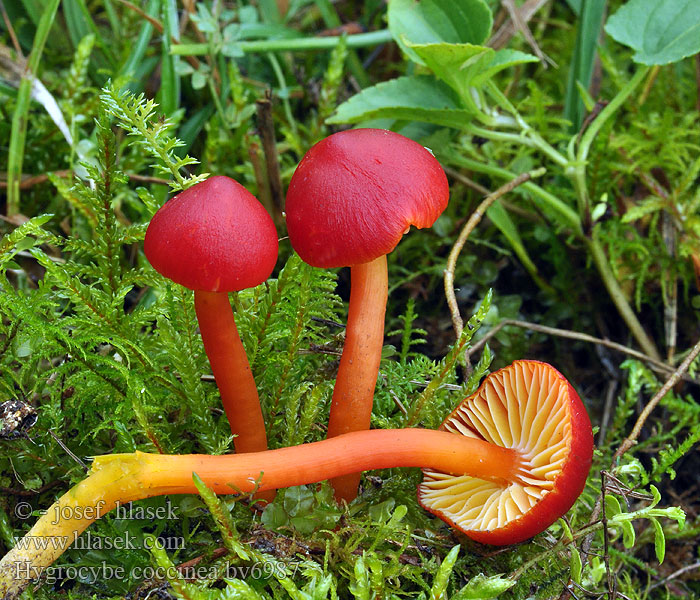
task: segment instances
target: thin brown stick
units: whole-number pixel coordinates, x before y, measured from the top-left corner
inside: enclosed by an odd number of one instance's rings
[[[454,288],[454,275],[458,258],[470,234],[479,223],[489,207],[497,200],[523,183],[535,177],[539,177],[546,172],[543,167],[534,171],[522,174],[499,188],[482,201],[472,214],[460,233],[450,252],[444,274],[444,285],[445,293],[457,340],[461,335],[463,328],[463,320],[460,314]]]
[[[698,341],[683,361],[654,396],[653,396],[639,416],[631,432],[623,442],[613,456],[613,464],[625,453],[634,446],[648,417],[663,397],[675,386],[685,373],[693,361],[700,353],[700,341]]]
[[[63,483],[57,479],[46,484],[35,490],[27,489],[17,489],[4,487],[0,487],[0,493],[21,497],[30,497],[42,494],[44,492],[57,486]]]
[[[488,41],[487,45],[495,49],[500,49],[507,45],[510,40],[518,30],[516,25],[512,19],[508,19]],[[519,14],[522,21],[526,23],[530,21],[536,12],[546,4],[550,0],[528,0],[519,8]]]
[[[653,358],[639,351],[609,340],[595,337],[588,334],[540,325],[525,321],[509,319],[504,319],[470,347],[468,351],[470,355],[481,349],[489,339],[499,332],[505,326],[514,326],[532,330],[550,335],[592,343],[613,349],[648,363],[650,367],[658,372],[668,375],[674,373],[674,368],[668,364]],[[682,379],[686,381],[700,385],[700,381],[683,374]]]
[[[492,192],[487,188],[467,177],[458,171],[452,168],[448,167],[444,167],[445,172],[453,178],[457,180],[467,186],[477,191],[485,196],[487,196]]]
[[[20,45],[13,26],[8,14],[5,8],[4,3],[0,0],[0,10],[2,14],[6,29],[11,39],[14,48],[17,55],[19,59],[23,60],[24,58]]]
[[[28,189],[36,185],[42,184],[49,180],[49,174],[42,174],[40,175],[23,175],[20,184],[20,189]],[[135,174],[127,174],[129,179],[136,182],[147,183],[152,183],[162,185],[169,185],[169,181],[165,179],[151,176],[147,176]],[[52,174],[62,178],[67,177],[72,174],[72,170],[60,170],[58,171],[53,171]],[[0,178],[0,189],[7,188],[7,181]]]
[[[520,10],[515,4],[513,0],[502,0],[502,3],[505,7],[516,30],[522,34],[530,47],[541,62],[544,68],[547,68],[548,63],[555,67],[557,66],[552,59],[545,55],[537,43],[525,20],[522,17]]]
[[[164,30],[163,24],[157,19],[149,15],[139,7],[127,0],[117,0],[128,8],[138,14],[142,18],[146,20],[155,28],[158,33],[162,34]],[[194,56],[187,55],[183,57],[196,71],[200,66],[200,61]],[[171,43],[176,44],[180,44],[181,42],[171,35]]]
[[[668,379],[665,383],[648,403],[638,418],[630,434],[621,444],[613,456],[611,463],[611,471],[617,464],[619,458],[634,446],[648,417],[659,402],[681,378],[692,362],[700,353],[700,341],[698,341],[684,360]],[[603,500],[605,493],[605,488],[597,500],[589,520],[589,524],[583,529],[588,529],[592,524],[597,523],[603,509]],[[586,556],[592,544],[593,538],[591,533],[584,541],[582,548]],[[605,472],[601,472],[601,477],[604,482],[606,476],[611,477]],[[568,596],[564,592],[559,600],[563,600]]]
[[[692,570],[700,568],[700,562],[696,562],[685,566],[681,568],[669,575],[663,579],[655,583],[648,588],[648,591],[650,591],[661,586],[674,579]]]
[[[275,132],[274,121],[272,115],[272,110],[271,95],[269,89],[265,92],[265,97],[256,101],[257,110],[258,130],[261,139],[263,151],[265,157],[271,196],[276,211],[275,220],[278,221],[278,215],[282,214],[284,210],[284,199],[278,155],[275,137]]]

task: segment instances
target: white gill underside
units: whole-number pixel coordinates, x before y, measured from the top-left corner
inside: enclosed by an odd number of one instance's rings
[[[557,376],[556,372],[538,363],[518,362],[511,367],[495,373],[487,379],[477,395],[465,406],[460,407],[442,427],[446,430],[518,450],[522,456],[521,483],[503,484],[467,476],[454,476],[432,471],[424,471],[424,480],[419,491],[422,503],[428,508],[444,515],[463,530],[491,530],[501,527],[525,513],[550,491],[568,454],[571,424],[568,409],[568,389]]]

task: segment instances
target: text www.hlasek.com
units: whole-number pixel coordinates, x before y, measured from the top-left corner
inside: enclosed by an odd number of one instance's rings
[[[128,571],[122,566],[115,566],[104,563],[88,566],[51,566],[44,568],[33,565],[27,561],[18,561],[12,565],[13,576],[19,580],[37,580],[41,578],[46,583],[50,585],[63,580],[77,579],[85,581],[116,579],[123,580],[127,579],[140,580],[184,578],[188,580],[219,578],[231,578],[244,579],[249,576],[258,579],[274,577],[280,579],[294,576],[299,563],[287,564],[275,561],[256,562],[248,565],[235,565],[227,564],[223,569],[221,565],[203,566],[154,566],[135,566]]]
[[[139,543],[138,538],[127,531],[116,537],[109,537],[94,535],[89,531],[82,535],[74,531],[72,536],[26,536],[16,539],[15,544],[18,550],[35,551],[66,550],[70,545],[73,549],[84,550],[135,550],[141,548],[151,550],[154,538],[146,537]],[[181,550],[185,548],[185,540],[182,536],[172,538],[158,538],[158,544],[166,550]]]

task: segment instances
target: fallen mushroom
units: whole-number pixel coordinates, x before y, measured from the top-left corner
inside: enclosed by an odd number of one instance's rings
[[[272,219],[254,196],[234,180],[223,176],[215,176],[193,186],[171,199],[158,210],[150,222],[144,241],[144,251],[151,265],[164,276],[194,291],[194,303],[202,339],[232,432],[235,436],[234,446],[237,453],[262,451],[267,449],[267,438],[256,385],[238,332],[227,292],[253,287],[268,279],[277,260],[278,246],[277,234]]]
[[[412,429],[358,431],[313,443],[252,454],[211,456],[201,455],[176,456],[138,453],[95,457],[89,477],[61,497],[35,524],[24,539],[53,538],[57,543],[18,543],[0,562],[0,597],[13,598],[56,559],[88,525],[119,504],[163,494],[197,493],[191,476],[194,471],[211,489],[220,494],[272,489],[316,482],[356,471],[394,467],[423,467],[425,479],[418,489],[418,500],[425,508],[475,540],[496,545],[518,543],[544,530],[570,508],[584,487],[592,459],[593,441],[590,421],[581,400],[566,379],[554,368],[542,362],[521,360],[488,376],[475,393],[462,402],[441,426],[444,431]]]
[[[351,291],[344,347],[334,389],[328,426],[328,438],[349,432],[369,429],[374,394],[383,343],[385,310],[388,292],[386,255],[391,252],[412,225],[418,228],[430,227],[447,206],[450,191],[444,171],[431,153],[419,144],[397,133],[376,129],[354,129],[333,134],[312,147],[303,158],[291,179],[286,198],[286,219],[291,244],[302,259],[313,266],[324,268],[351,266]],[[360,474],[352,474],[332,481],[336,498],[349,501],[356,497]]]

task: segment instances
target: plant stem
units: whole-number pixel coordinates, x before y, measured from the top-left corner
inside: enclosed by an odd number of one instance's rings
[[[618,93],[610,102],[599,114],[586,130],[581,139],[577,153],[577,160],[581,162],[584,169],[591,145],[595,137],[605,123],[623,104],[630,95],[639,85],[647,74],[649,67],[640,67],[633,77]]]
[[[369,429],[375,388],[380,364],[383,341],[386,304],[388,296],[388,280],[386,256],[382,256],[371,262],[351,267],[351,292],[345,342],[332,399],[327,436],[331,438],[344,433]],[[356,497],[360,476],[357,472],[332,481],[337,500],[350,501]]]
[[[237,48],[246,53],[280,51],[295,51],[326,50],[334,48],[340,41],[340,36],[326,36],[324,37],[305,37],[289,39],[241,41],[236,44]],[[377,45],[392,41],[392,36],[388,29],[371,32],[351,35],[346,37],[348,47],[353,48]],[[172,46],[171,54],[193,56],[210,54],[210,44],[181,44]]]
[[[523,134],[529,141],[528,145],[538,148],[541,151],[557,164],[564,168],[569,167],[569,160],[541,137],[538,132],[531,127],[520,114],[514,106],[492,81],[490,80],[486,89],[502,108],[511,114],[515,119]]]
[[[90,475],[56,501],[40,518],[22,541],[0,560],[0,598],[13,599],[62,554],[90,524],[111,510],[131,501],[167,494],[198,493],[191,474],[196,473],[214,493],[227,494],[274,489],[323,481],[329,477],[373,469],[400,467],[421,467],[455,475],[466,474],[483,479],[516,481],[520,461],[518,452],[476,439],[448,432],[420,429],[356,431],[323,441],[258,453],[235,455],[162,455],[141,453],[100,456],[93,463]]]
[[[662,359],[653,341],[649,338],[627,300],[610,266],[608,259],[598,238],[598,226],[593,228],[591,237],[587,242],[589,251],[606,288],[620,315],[645,354],[656,360]]]
[[[8,155],[6,213],[8,217],[20,213],[20,187],[27,129],[27,117],[31,101],[31,94],[34,80],[39,68],[41,56],[61,0],[50,0],[43,11],[37,28],[31,53],[27,65],[27,70],[20,82],[12,122]]]
[[[562,221],[572,228],[575,233],[582,237],[581,221],[576,211],[566,204],[561,200],[532,181],[529,181],[522,184],[520,187],[527,190],[545,203],[547,207],[560,216]],[[494,176],[508,180],[512,180],[516,178],[517,174],[497,166],[483,163],[461,156],[451,156],[450,160],[454,163],[464,168]]]

